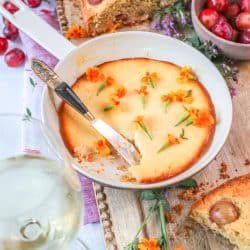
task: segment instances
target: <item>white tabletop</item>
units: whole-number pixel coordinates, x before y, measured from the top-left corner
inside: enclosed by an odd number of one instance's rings
[[[4,57],[0,55],[0,113],[22,113],[22,105],[23,83],[24,85],[23,77],[24,67],[14,68],[9,68],[4,62]],[[94,250],[105,250],[102,231],[101,227],[99,223],[94,223],[96,224],[91,224],[81,227],[79,234],[79,236],[84,243],[88,247],[85,249]],[[18,47],[22,48],[21,42],[19,40],[13,44],[11,42],[9,48]],[[79,250],[83,248],[77,247],[77,244],[73,244],[70,250]],[[0,31],[2,30],[3,26],[0,16]]]

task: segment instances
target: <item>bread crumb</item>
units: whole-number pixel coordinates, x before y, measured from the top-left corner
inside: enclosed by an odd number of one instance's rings
[[[197,197],[196,196],[202,192],[206,191],[205,190],[205,186],[204,183],[200,183],[198,187],[193,187],[186,190],[180,193],[179,196],[180,199],[191,201],[195,201]]]
[[[245,159],[245,166],[246,166],[250,165],[250,159],[246,158],[248,159]]]
[[[127,171],[127,168],[123,165],[120,166],[119,167],[118,165],[117,170],[124,171],[124,172]]]
[[[181,215],[183,209],[183,205],[179,203],[180,204],[177,204],[171,208],[179,215]]]
[[[131,175],[124,174],[126,175],[122,175],[120,179],[121,182],[136,182],[136,179],[135,178],[130,176]]]
[[[170,214],[172,213],[166,212],[164,214],[167,221],[167,223],[174,223],[174,220],[172,215]]]
[[[226,163],[222,162],[221,164],[220,173],[220,179],[226,179],[230,178],[230,177],[227,172],[228,167]]]

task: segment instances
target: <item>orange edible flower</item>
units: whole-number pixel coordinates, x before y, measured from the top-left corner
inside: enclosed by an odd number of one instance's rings
[[[159,153],[163,151],[168,148],[168,147],[173,145],[180,144],[180,140],[173,135],[172,134],[168,134],[168,136],[165,142],[165,144],[164,142],[158,150],[157,153]]]
[[[144,117],[142,116],[137,116],[135,120],[133,121],[136,123],[143,123],[144,121]]]
[[[144,96],[148,95],[147,88],[147,86],[142,86],[139,90],[135,90],[137,94],[144,95]]]
[[[161,250],[160,246],[158,244],[158,240],[156,239],[147,239],[145,238],[141,240],[137,247],[138,247],[138,250]]]
[[[73,25],[66,31],[65,35],[67,39],[74,39],[81,38],[85,37],[87,33],[86,32],[81,26],[77,25]]]
[[[177,79],[178,82],[181,83],[185,83],[189,81],[196,80],[197,80],[197,76],[194,73],[191,67],[185,66],[184,65],[181,69],[179,77]]]
[[[87,69],[86,72],[86,79],[89,81],[93,82],[97,82],[99,80],[104,80],[104,76],[101,72],[99,68],[95,67],[91,67]]]
[[[145,76],[141,78],[142,83],[149,85],[151,85],[152,88],[156,87],[154,85],[158,80],[159,82],[159,77],[157,73],[155,72],[152,73],[146,72]]]
[[[212,125],[214,125],[215,121],[214,122],[214,117],[209,113],[211,112],[205,111],[200,111],[200,113],[199,111],[195,120],[194,118],[193,124],[198,127],[208,127]]]
[[[101,156],[106,156],[110,154],[111,152],[111,151],[108,145],[107,146],[107,141],[105,139],[101,139],[97,141],[95,145],[95,147],[98,152]]]
[[[108,76],[105,81],[107,85],[108,86],[109,86],[113,85],[115,81],[112,77]]]
[[[169,103],[174,102],[180,102],[189,103],[189,104],[193,102],[192,90],[188,90],[188,91],[179,89],[175,92],[173,92],[173,91],[166,95],[161,96],[162,103],[168,101]]]
[[[120,101],[114,98],[112,98],[110,99],[112,104],[116,106],[118,106],[120,103]]]
[[[168,134],[168,141],[170,145],[173,145],[180,144],[180,143],[179,139],[174,136],[170,134]]]
[[[192,124],[195,126],[200,127],[207,127],[211,126],[215,123],[214,118],[209,110],[200,110],[196,108],[192,107],[188,109],[185,106],[184,108],[187,113],[187,115],[182,117],[178,123],[174,126],[177,126],[184,122],[188,122],[186,124],[186,126],[188,126]]]
[[[123,87],[119,87],[121,88],[118,88],[114,94],[116,97],[121,98],[125,96],[126,94],[126,89]]]

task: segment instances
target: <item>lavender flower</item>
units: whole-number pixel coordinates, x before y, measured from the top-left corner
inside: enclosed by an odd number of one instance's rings
[[[168,190],[165,190],[163,194],[163,195],[165,198],[166,199],[170,198],[169,197],[169,193]]]
[[[166,32],[164,33],[168,36],[179,37],[182,35],[180,33],[175,26],[175,20],[173,16],[167,14],[166,16],[165,14],[165,16],[161,22],[162,29]]]

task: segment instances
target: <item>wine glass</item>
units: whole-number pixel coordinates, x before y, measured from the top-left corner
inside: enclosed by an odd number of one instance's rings
[[[65,150],[61,141],[57,136],[38,120],[31,118],[30,111],[26,116],[6,114],[0,114],[0,250],[62,250],[67,249],[77,234],[82,218],[82,204],[81,187],[78,177],[71,166],[71,158]]]

